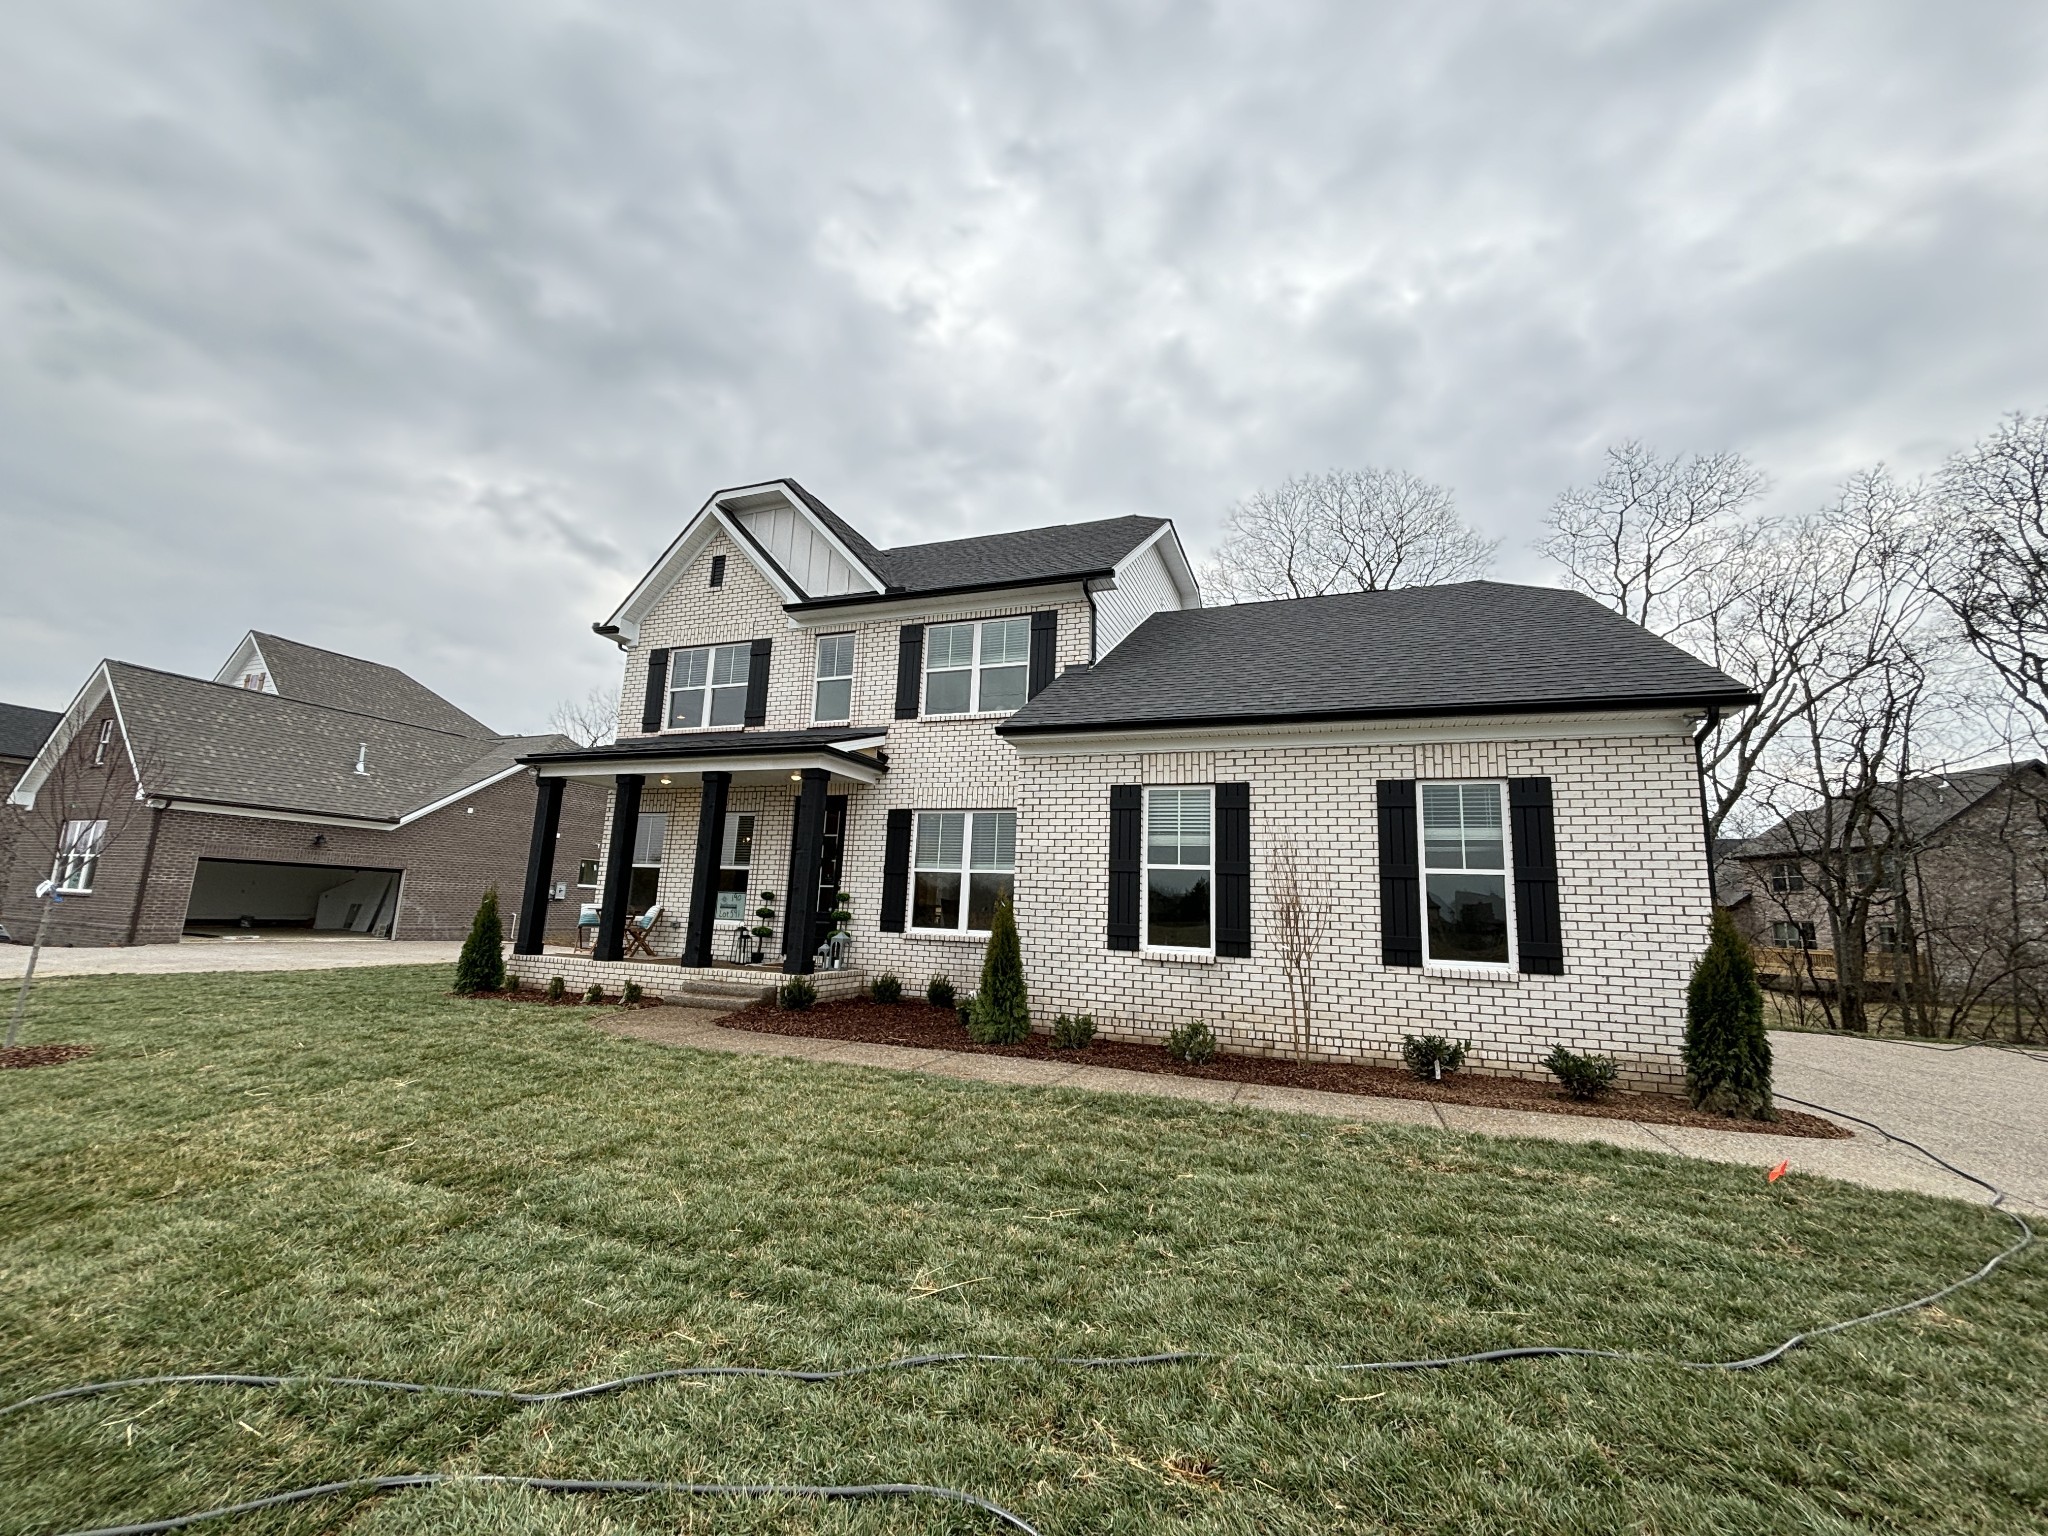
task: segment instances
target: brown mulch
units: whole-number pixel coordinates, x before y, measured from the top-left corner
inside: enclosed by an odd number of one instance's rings
[[[95,1053],[97,1046],[89,1044],[44,1044],[40,1045],[19,1045],[9,1048],[0,1048],[0,1069],[45,1067],[58,1065],[85,1058]]]
[[[583,993],[571,988],[558,999],[549,999],[544,988],[522,988],[516,991],[507,990],[450,995],[477,1000],[493,1000],[552,1006],[603,1006],[634,1009],[666,1006],[661,997],[645,994],[635,1003],[624,1004],[617,993],[607,994],[601,1003],[586,1003]]]
[[[1702,1113],[1677,1096],[1613,1090],[1592,1101],[1574,1100],[1554,1085],[1530,1080],[1459,1073],[1438,1082],[1421,1081],[1401,1069],[1346,1063],[1300,1063],[1277,1057],[1223,1055],[1200,1067],[1175,1061],[1161,1045],[1097,1039],[1080,1051],[1059,1050],[1040,1034],[1013,1046],[978,1045],[967,1040],[954,1011],[911,1000],[892,1006],[861,1000],[818,1004],[806,1012],[785,1011],[770,1003],[756,1004],[716,1020],[719,1026],[756,1032],[1055,1061],[1182,1076],[1375,1097],[1431,1101],[1479,1107],[1577,1115],[1711,1129],[1773,1133],[1826,1139],[1849,1138],[1853,1133],[1823,1117],[1782,1109],[1772,1122],[1738,1120]]]

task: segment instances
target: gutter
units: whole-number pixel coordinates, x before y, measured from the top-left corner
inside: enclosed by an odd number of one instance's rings
[[[1706,858],[1710,901],[1717,908],[1719,904],[1710,809],[1708,799],[1703,753],[1705,740],[1717,730],[1721,722],[1721,712],[1719,706],[1709,706],[1703,725],[1693,738],[1693,743],[1702,819],[1703,844]]]
[[[1039,723],[1018,721],[1015,717],[994,727],[998,735],[1017,736],[1212,729],[1326,722],[1451,718],[1479,716],[1706,708],[1717,715],[1722,708],[1742,708],[1761,702],[1759,694],[1741,693],[1721,695],[1639,696],[1510,701],[1418,707],[1412,706],[1349,710],[1312,710],[1278,713],[1104,719]]]
[[[806,612],[828,610],[885,602],[911,602],[960,595],[1017,589],[1026,589],[1114,578],[1115,572],[1113,567],[1070,572],[1047,573],[1022,579],[1008,579],[916,589],[893,587],[883,592],[846,595],[807,600],[783,605],[787,612]]]

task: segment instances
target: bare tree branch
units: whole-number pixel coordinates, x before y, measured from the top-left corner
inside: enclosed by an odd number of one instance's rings
[[[616,686],[597,685],[591,688],[581,700],[569,699],[559,702],[547,718],[548,727],[586,747],[605,744],[615,740],[618,731],[620,694]]]

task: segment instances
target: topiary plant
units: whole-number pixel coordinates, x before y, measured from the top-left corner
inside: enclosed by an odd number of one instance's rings
[[[934,974],[928,981],[925,993],[927,1002],[936,1007],[945,1008],[954,1007],[956,995],[954,985],[950,979],[941,974]]]
[[[891,973],[884,973],[874,978],[870,985],[870,995],[873,1001],[879,1004],[892,1005],[900,1002],[901,992],[901,981]]]
[[[1404,1035],[1403,1058],[1408,1070],[1420,1080],[1440,1081],[1444,1073],[1457,1070],[1464,1064],[1469,1042],[1451,1040],[1447,1037],[1431,1034]]]
[[[968,1025],[968,1036],[977,1043],[1007,1045],[1022,1042],[1030,1033],[1029,1001],[1023,971],[1019,938],[1008,899],[999,901],[991,925],[980,983]]]
[[[1191,1065],[1207,1064],[1218,1054],[1218,1042],[1206,1021],[1190,1020],[1176,1027],[1169,1036],[1166,1047],[1170,1057],[1178,1062]]]
[[[781,1008],[790,1011],[808,1011],[817,1000],[816,987],[808,977],[797,975],[789,978],[779,989],[778,998]]]
[[[1091,1041],[1096,1027],[1090,1014],[1071,1016],[1061,1012],[1055,1019],[1052,1031],[1052,1043],[1056,1048],[1077,1050],[1085,1048]]]
[[[494,885],[484,893],[457,962],[454,990],[462,995],[496,992],[503,989],[505,976],[502,950],[503,936],[496,889]]]
[[[1614,1084],[1618,1071],[1617,1063],[1610,1057],[1572,1052],[1560,1044],[1545,1059],[1543,1065],[1556,1077],[1572,1098],[1580,1100],[1594,1100]]]
[[[549,1002],[560,1002],[566,995],[566,986],[565,979],[558,974],[550,978],[546,986],[544,995]]]
[[[1694,970],[1687,994],[1687,1024],[1683,1053],[1689,1094],[1695,1106],[1710,1113],[1763,1120],[1775,1119],[1771,1081],[1772,1057],[1763,1022],[1763,999],[1749,945],[1726,910],[1716,908],[1708,947]]]

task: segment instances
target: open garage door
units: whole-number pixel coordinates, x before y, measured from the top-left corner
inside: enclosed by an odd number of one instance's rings
[[[224,929],[297,929],[389,937],[396,912],[402,871],[338,866],[206,859],[198,862],[186,919],[186,930],[213,931]]]

